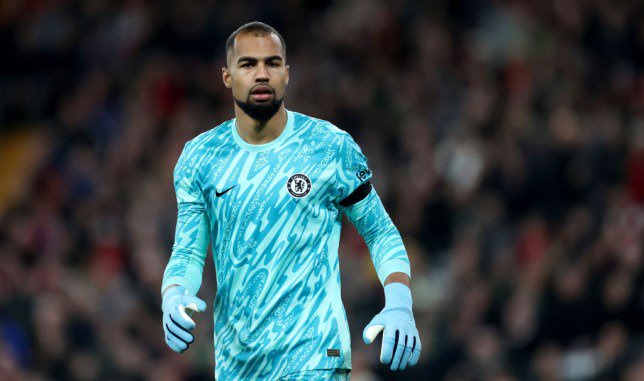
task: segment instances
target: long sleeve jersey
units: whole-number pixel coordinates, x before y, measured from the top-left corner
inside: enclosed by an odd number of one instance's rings
[[[198,136],[186,144],[174,170],[174,183],[178,205],[178,218],[172,255],[164,273],[162,289],[173,284],[184,286],[191,294],[196,294],[200,287],[208,245],[212,245],[217,284],[214,312],[215,374],[218,380],[259,379],[273,380],[297,371],[318,369],[351,368],[350,333],[341,297],[338,252],[342,213],[346,214],[367,242],[376,271],[381,281],[394,272],[410,273],[407,255],[400,236],[373,188],[350,207],[342,202],[370,180],[371,174],[365,157],[350,135],[328,122],[287,110],[287,124],[278,138],[266,144],[254,145],[245,142],[238,134],[234,118]]]

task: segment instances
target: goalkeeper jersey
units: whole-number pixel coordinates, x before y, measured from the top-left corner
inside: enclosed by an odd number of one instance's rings
[[[186,144],[174,171],[174,182],[179,210],[172,256],[165,271],[162,289],[172,284],[184,285],[193,295],[199,290],[208,243],[212,245],[217,283],[217,292],[214,305],[215,374],[218,380],[260,379],[273,380],[293,372],[316,369],[351,368],[349,328],[341,299],[338,254],[342,206],[338,204],[372,176],[364,156],[350,135],[327,122],[287,110],[287,123],[279,137],[267,144],[251,145],[239,136],[234,118],[200,135]],[[390,273],[397,269],[409,273],[405,248],[397,254],[374,259],[376,270],[384,261],[391,261]]]

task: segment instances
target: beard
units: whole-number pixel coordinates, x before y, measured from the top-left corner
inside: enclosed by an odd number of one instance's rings
[[[251,100],[250,93],[245,101],[241,101],[235,98],[234,99],[235,103],[249,116],[253,119],[261,122],[265,122],[272,118],[276,114],[283,102],[283,98],[277,100],[274,96],[270,101],[266,102],[256,103]]]

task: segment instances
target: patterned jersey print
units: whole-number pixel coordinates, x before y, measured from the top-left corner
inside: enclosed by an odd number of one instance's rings
[[[179,211],[172,255],[165,272],[162,289],[173,284],[184,286],[194,295],[199,290],[208,243],[212,245],[217,281],[217,292],[214,304],[215,373],[218,380],[259,379],[274,380],[289,373],[318,369],[351,369],[349,329],[340,294],[340,276],[338,256],[342,208],[339,203],[372,176],[365,157],[350,135],[325,121],[287,110],[287,124],[279,137],[270,143],[259,145],[248,144],[238,135],[234,118],[204,133],[187,143],[175,168],[174,177]],[[408,262],[404,248],[396,247],[391,251],[397,258],[391,258],[382,251],[373,260],[377,270],[387,260],[403,262],[408,271]]]

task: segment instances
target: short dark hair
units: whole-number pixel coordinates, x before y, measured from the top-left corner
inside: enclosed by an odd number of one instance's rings
[[[257,21],[253,21],[248,23],[241,26],[231,34],[228,38],[226,42],[226,56],[233,51],[235,38],[240,34],[253,34],[254,36],[263,37],[271,34],[275,34],[279,39],[281,44],[282,54],[286,56],[286,44],[284,39],[280,33],[276,29],[269,25],[262,22]]]

